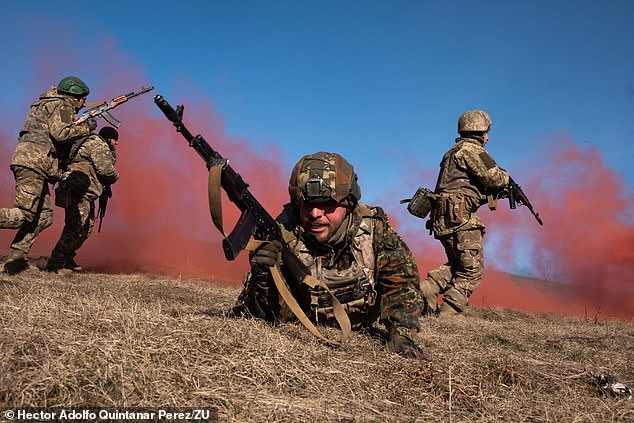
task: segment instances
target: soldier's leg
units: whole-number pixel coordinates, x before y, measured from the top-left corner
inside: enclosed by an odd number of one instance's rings
[[[0,208],[0,228],[5,229],[19,229],[24,223],[26,221],[24,212],[20,209],[16,207],[11,208]]]
[[[44,228],[52,224],[52,207],[48,190],[48,185],[44,177],[30,169],[15,165],[12,169],[16,182],[16,194],[14,207],[0,209],[0,227],[4,228],[19,229],[11,245],[11,249],[4,266],[4,271],[12,275],[28,268],[27,255],[38,233]]]
[[[82,224],[81,211],[81,200],[74,198],[71,202],[69,206],[64,209],[64,227],[57,243],[51,252],[51,257],[49,258],[46,270],[54,272],[64,268],[67,260],[75,251],[74,247],[77,242],[77,238],[81,237],[81,228]]]
[[[425,279],[420,282],[420,289],[425,301],[425,307],[424,314],[428,314],[437,312],[439,307],[438,300],[440,293],[445,291],[452,279],[451,267],[448,262],[430,271]]]
[[[444,301],[439,313],[445,316],[454,315],[463,311],[468,307],[468,299],[479,285],[482,278],[484,267],[484,262],[482,246],[482,236],[483,234],[481,230],[470,230],[456,232],[456,240],[455,250],[457,254],[457,260],[455,264],[454,277],[451,286],[444,294]]]
[[[12,169],[15,181],[15,196],[14,207],[10,208],[0,208],[0,228],[5,229],[18,229],[26,222],[33,221],[37,203],[40,193],[40,187],[33,188],[33,171],[19,166],[17,166]]]
[[[77,235],[75,242],[70,245],[64,267],[74,271],[80,271],[84,269],[76,263],[74,259],[77,251],[89,237],[94,227],[95,219],[94,201],[83,199],[78,206],[79,214],[79,225]]]
[[[425,313],[436,313],[439,311],[438,296],[446,291],[451,287],[454,275],[454,269],[457,256],[455,250],[455,234],[450,234],[439,239],[445,250],[448,262],[436,268],[429,272],[425,280],[421,281],[420,289],[425,299],[426,307]]]
[[[53,224],[53,209],[48,184],[44,177],[29,169],[23,168],[17,168],[13,171],[16,177],[16,207],[20,209],[25,216],[25,222],[19,229],[11,245],[11,249],[23,251],[27,255],[41,231]]]

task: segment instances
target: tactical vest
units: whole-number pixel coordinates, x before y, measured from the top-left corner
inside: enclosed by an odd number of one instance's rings
[[[460,138],[453,147],[446,152],[440,164],[440,170],[435,191],[436,193],[456,191],[461,191],[468,195],[472,195],[476,197],[482,197],[481,193],[482,189],[476,181],[472,181],[467,173],[463,170],[458,168],[455,163],[454,157],[463,147],[467,143],[479,144],[476,140],[465,138]]]
[[[363,217],[357,230],[346,248],[350,251],[353,259],[348,269],[325,268],[322,257],[313,257],[302,240],[297,238],[293,232],[284,231],[285,240],[301,261],[310,271],[312,276],[324,283],[344,307],[350,319],[353,328],[357,328],[363,324],[371,308],[375,305],[377,295],[375,287],[375,257],[373,245],[374,218],[370,216],[372,212],[368,207],[361,203],[356,207],[361,207]],[[315,321],[332,321],[334,317],[331,301],[325,290],[319,286],[309,290],[310,300],[310,309]]]
[[[477,180],[473,180],[465,170],[458,167],[455,160],[456,154],[468,143],[481,145],[477,140],[469,138],[458,138],[455,145],[445,153],[440,164],[440,170],[435,190],[439,196],[432,214],[431,224],[426,227],[432,230],[437,238],[459,230],[482,228],[485,227],[475,213],[482,203],[486,203],[486,197],[483,186]]]

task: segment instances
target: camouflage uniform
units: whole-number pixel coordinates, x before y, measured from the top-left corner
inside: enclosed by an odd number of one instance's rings
[[[365,264],[374,261],[372,268],[358,274],[366,274],[358,278],[355,286],[337,291],[331,288],[341,303],[346,307],[354,328],[370,327],[378,318],[388,329],[394,326],[408,335],[419,330],[419,317],[424,306],[418,289],[419,279],[418,269],[410,250],[390,224],[384,212],[379,207],[369,207],[359,202],[351,214],[347,224],[346,234],[340,242],[323,244],[312,241],[311,237],[305,234],[297,216],[296,206],[288,204],[277,219],[290,248],[297,254],[315,277],[326,275],[328,270],[333,270],[339,274],[344,274],[358,263],[354,249],[362,249],[364,244],[361,240],[365,235],[369,241]],[[276,292],[269,273],[260,274],[250,273],[245,276],[245,288],[240,298],[253,316],[267,319],[287,320],[292,316]],[[328,313],[332,306],[321,287],[312,292],[307,286],[303,291],[304,297],[297,300],[309,308],[308,315],[317,320],[332,323],[332,316]],[[284,274],[283,263],[281,269]]]
[[[484,260],[481,242],[486,228],[476,213],[478,208],[487,202],[487,195],[496,195],[508,185],[509,179],[508,173],[499,167],[484,148],[483,139],[475,136],[457,138],[455,144],[444,156],[440,164],[440,172],[435,191],[440,197],[437,201],[430,220],[435,238],[440,240],[445,250],[448,259],[447,263],[429,272],[427,277],[420,285],[430,311],[437,311],[439,294],[444,294],[444,299],[440,309],[441,314],[453,315],[462,311],[468,306],[468,299],[480,283],[484,268]]]
[[[303,157],[294,167],[289,183],[290,202],[277,219],[285,243],[322,286],[310,287],[302,283],[294,293],[295,299],[312,320],[328,324],[334,321],[332,294],[344,308],[354,329],[369,327],[377,321],[384,324],[393,343],[388,342],[388,349],[409,356],[419,356],[419,351],[409,336],[419,330],[419,319],[424,303],[419,291],[419,275],[417,266],[410,250],[390,224],[382,209],[368,206],[360,201],[361,193],[353,166],[337,153],[319,152]],[[245,277],[245,286],[234,312],[245,310],[252,315],[269,320],[286,320],[293,317],[291,310],[278,293],[267,267],[259,266],[260,260],[268,266],[273,264],[256,251],[251,258],[251,271]],[[339,216],[326,237],[322,237],[320,232],[311,233],[312,221],[319,226],[326,223],[322,214],[328,208]],[[285,263],[278,261],[282,275],[290,275]]]
[[[66,143],[71,143],[90,134],[89,124],[74,125],[81,103],[77,98],[59,93],[54,88],[41,95],[39,99],[31,105],[28,116],[20,133],[10,166],[16,180],[16,196],[13,208],[0,208],[0,228],[11,229],[19,229],[11,245],[12,253],[17,253],[23,257],[28,253],[39,232],[52,224],[53,212],[48,185],[59,179],[60,173],[58,167],[58,148]]]
[[[99,135],[93,133],[81,143],[75,154],[71,153],[70,162],[66,167],[56,191],[56,204],[65,208],[65,224],[59,240],[52,251],[48,266],[50,270],[64,267],[68,262],[72,262],[76,252],[90,235],[94,226],[95,218],[95,200],[102,194],[105,184],[110,185],[117,181],[119,176],[114,166],[114,158],[107,141]]]

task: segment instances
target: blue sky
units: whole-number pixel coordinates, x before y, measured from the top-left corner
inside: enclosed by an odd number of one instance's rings
[[[266,152],[272,144],[280,148],[280,167],[290,169],[300,156],[320,150],[338,151],[356,166],[365,200],[371,204],[384,201],[388,192],[392,200],[411,195],[418,185],[434,186],[438,161],[455,140],[458,115],[469,109],[488,110],[494,122],[487,147],[499,164],[521,179],[538,173],[549,160],[547,146],[564,137],[580,147],[596,149],[606,165],[622,179],[629,194],[634,187],[634,41],[634,3],[630,1],[543,1],[521,2],[493,1],[187,1],[111,1],[99,3],[43,1],[11,2],[4,5],[0,20],[3,30],[0,108],[5,117],[4,131],[18,132],[29,103],[43,90],[40,80],[55,82],[70,74],[82,77],[96,93],[103,89],[99,71],[107,74],[116,64],[98,62],[100,57],[118,57],[173,103],[190,98],[206,98],[224,122],[226,134],[246,140],[254,151]],[[70,52],[73,59],[62,63],[51,58]],[[137,87],[121,86],[119,94]]]
[[[186,1],[179,2],[147,1],[70,4],[66,2],[42,1],[5,4],[1,20],[6,39],[1,48],[3,58],[4,106],[27,103],[32,99],[23,95],[23,87],[32,82],[33,45],[47,43],[46,31],[56,27],[73,35],[77,48],[94,50],[109,38],[117,49],[145,71],[150,81],[165,98],[188,98],[177,80],[189,80],[189,89],[210,99],[215,110],[225,119],[227,133],[248,139],[256,149],[271,142],[280,145],[288,167],[302,155],[320,149],[339,151],[358,167],[367,199],[380,196],[374,185],[399,185],[402,153],[424,167],[434,167],[454,139],[457,116],[467,109],[487,109],[494,121],[489,148],[497,161],[511,172],[528,158],[539,154],[537,145],[543,138],[566,131],[575,142],[597,146],[610,166],[624,175],[630,188],[633,184],[634,82],[634,3],[627,1],[445,2],[407,1]],[[80,75],[91,64],[76,60],[71,68],[50,76],[55,81],[65,73]],[[32,87],[28,93],[41,91],[40,87]]]

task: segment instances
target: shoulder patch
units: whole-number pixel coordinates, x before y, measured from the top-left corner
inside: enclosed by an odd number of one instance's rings
[[[72,117],[73,112],[70,107],[66,106],[62,106],[60,109],[60,117],[62,122],[68,124],[72,123],[73,122]]]
[[[496,164],[492,157],[485,151],[483,151],[479,153],[479,157],[482,162],[488,170],[493,168],[496,167]]]

